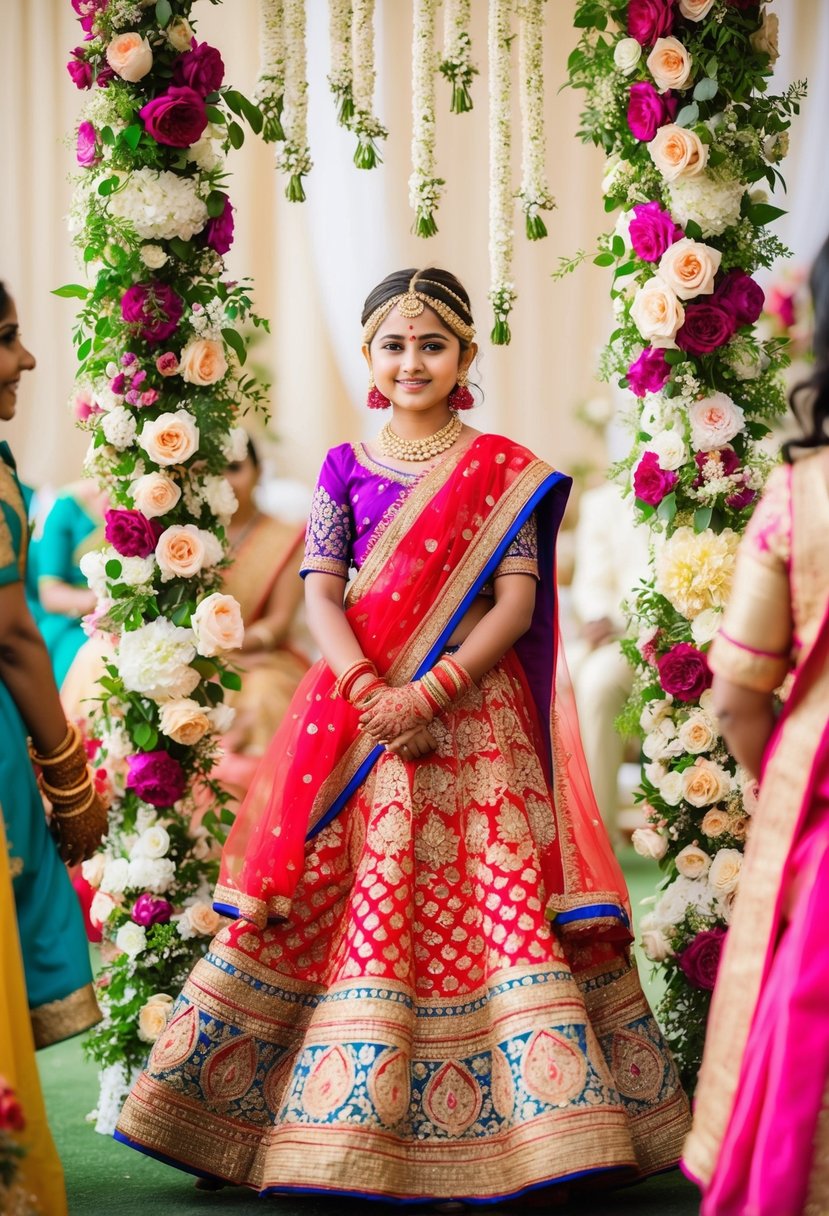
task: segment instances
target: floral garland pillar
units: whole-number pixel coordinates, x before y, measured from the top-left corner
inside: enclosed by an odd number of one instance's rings
[[[762,441],[786,403],[779,371],[787,362],[784,341],[760,338],[755,326],[763,307],[763,292],[752,274],[788,253],[766,226],[783,213],[770,205],[763,186],[782,182],[777,166],[786,149],[787,131],[805,90],[796,83],[782,96],[769,95],[766,82],[777,54],[777,18],[758,0],[579,0],[574,21],[583,35],[569,62],[571,84],[587,90],[581,137],[600,145],[609,156],[603,186],[607,211],[621,209],[614,231],[601,240],[596,263],[615,268],[611,293],[616,324],[601,362],[602,374],[630,391],[633,449],[618,471],[634,496],[636,515],[653,530],[653,574],[630,603],[633,636],[622,644],[637,674],[622,726],[643,736],[644,765],[640,794],[649,826],[633,834],[638,851],[658,859],[665,875],[652,910],[642,923],[644,952],[663,969],[667,990],[660,1012],[687,1085],[692,1088],[700,1058],[711,988],[736,891],[756,787],[729,754],[711,709],[706,655],[729,592],[736,546],[772,462]]]
[[[414,0],[412,55],[412,173],[409,180],[410,204],[415,211],[414,234],[428,238],[438,232],[433,213],[438,205],[444,180],[435,176],[435,73],[437,65],[434,47],[435,17],[435,0]]]
[[[510,61],[512,0],[489,0],[488,48],[489,70],[489,194],[490,216],[489,249],[491,286],[489,294],[495,318],[490,340],[497,345],[504,345],[510,342],[509,314],[517,297],[511,277],[513,249],[513,214],[514,198],[511,180],[511,82]]]

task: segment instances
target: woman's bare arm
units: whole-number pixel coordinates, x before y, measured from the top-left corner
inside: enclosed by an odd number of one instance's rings
[[[250,638],[246,633],[245,644],[242,648],[243,652],[261,650],[263,641],[267,638],[269,650],[282,645],[290,634],[295,615],[303,597],[303,586],[299,573],[303,553],[301,547],[280,572],[267,603],[263,616],[254,624]],[[258,636],[256,626],[261,626]]]
[[[66,737],[67,725],[46,647],[28,609],[22,582],[0,586],[0,678],[9,691],[38,750],[46,754],[57,749]]]
[[[305,599],[307,624],[326,662],[337,677],[364,656],[345,615],[343,602],[345,586],[345,580],[339,576],[311,571],[305,578]]]
[[[473,628],[454,656],[477,683],[530,628],[535,606],[537,581],[533,576],[526,574],[508,574],[494,579],[494,605]]]
[[[773,694],[748,689],[719,676],[715,676],[712,688],[714,710],[718,718],[723,736],[731,752],[742,766],[755,777],[759,776],[763,756],[775,724]]]
[[[95,593],[87,586],[74,586],[56,578],[45,576],[38,581],[38,595],[43,608],[48,612],[74,618],[79,618],[94,610],[96,603]]]

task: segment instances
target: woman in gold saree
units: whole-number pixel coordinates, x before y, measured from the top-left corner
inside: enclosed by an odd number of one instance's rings
[[[829,242],[825,243],[813,270],[816,369],[810,382],[799,389],[810,399],[810,431],[787,449],[818,449],[773,471],[741,545],[733,589],[722,628],[710,651],[716,706],[729,747],[748,771],[760,777],[760,792],[712,1005],[692,1131],[685,1150],[684,1167],[704,1187],[703,1216],[819,1216],[829,1211],[829,935],[829,462]],[[780,717],[775,718],[773,693],[785,680],[789,686]]]
[[[394,411],[376,443],[334,447],[325,459],[312,507],[304,563],[308,622],[325,657],[306,675],[243,804],[224,852],[215,907],[235,917],[192,974],[122,1113],[116,1137],[192,1171],[271,1192],[314,1191],[410,1203],[452,1199],[488,1203],[589,1175],[632,1180],[675,1163],[687,1122],[687,1104],[630,960],[630,924],[625,887],[591,794],[570,701],[556,694],[555,537],[571,482],[517,443],[467,427],[456,412],[472,403],[465,377],[476,351],[468,295],[454,276],[435,268],[391,274],[369,295],[364,312],[364,353],[371,371],[370,404]],[[350,565],[359,571],[344,596]]]

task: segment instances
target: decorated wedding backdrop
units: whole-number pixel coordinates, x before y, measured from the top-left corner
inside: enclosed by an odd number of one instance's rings
[[[730,757],[711,710],[707,653],[729,593],[736,547],[775,456],[762,442],[786,403],[780,371],[788,362],[786,339],[761,340],[755,328],[765,297],[753,274],[788,254],[768,226],[783,213],[769,203],[768,191],[784,184],[779,169],[805,85],[795,82],[783,96],[769,96],[766,86],[777,54],[778,18],[755,0],[580,0],[574,21],[583,34],[569,61],[570,81],[588,94],[580,136],[601,146],[608,156],[603,185],[606,209],[619,214],[594,261],[614,270],[611,292],[616,327],[602,356],[601,374],[632,393],[633,450],[617,471],[635,499],[636,514],[652,533],[652,574],[629,606],[638,635],[622,644],[636,671],[634,690],[621,726],[643,738],[644,766],[640,791],[649,826],[633,833],[637,851],[659,860],[665,876],[652,910],[642,922],[644,951],[664,972],[668,987],[659,1012],[689,1088],[693,1087],[701,1056],[707,1011],[756,801],[756,783]]]
[[[222,469],[245,452],[240,415],[262,404],[266,388],[245,371],[246,342],[257,324],[249,282],[227,278],[223,260],[233,241],[234,217],[225,159],[252,132],[275,144],[288,198],[299,203],[313,187],[313,150],[308,144],[304,0],[264,0],[261,7],[262,68],[252,100],[226,83],[220,48],[197,41],[191,0],[70,0],[84,32],[67,68],[87,99],[77,129],[78,180],[72,219],[87,280],[58,290],[78,301],[76,414],[91,436],[86,470],[109,494],[105,549],[84,558],[84,570],[99,599],[88,628],[110,646],[88,745],[101,785],[113,795],[110,837],[83,871],[95,891],[91,913],[105,934],[99,994],[106,1018],[87,1041],[103,1072],[98,1127],[109,1131],[130,1076],[165,1025],[174,995],[220,923],[210,903],[217,845],[232,817],[210,775],[219,736],[231,723],[223,690],[239,686],[231,655],[244,635],[238,604],[219,589],[234,498]],[[628,718],[641,722],[648,760],[643,787],[651,827],[636,836],[639,848],[663,859],[667,881],[646,928],[647,950],[670,974],[663,1014],[689,1076],[695,1066],[716,959],[736,886],[753,790],[723,748],[707,703],[705,651],[728,589],[735,545],[770,463],[760,442],[783,399],[777,373],[786,360],[781,342],[760,342],[752,330],[763,300],[751,273],[786,252],[765,227],[777,214],[760,193],[775,182],[800,89],[772,99],[764,91],[774,52],[774,20],[761,4],[744,0],[582,0],[575,10],[583,40],[570,59],[571,83],[589,91],[582,134],[607,152],[606,207],[622,213],[595,260],[615,268],[612,294],[618,319],[602,367],[636,393],[635,447],[626,466],[640,513],[657,540],[654,578],[633,608],[645,631],[628,650],[640,673]],[[478,102],[489,105],[492,341],[506,343],[515,296],[511,267],[517,216],[522,240],[546,235],[542,213],[553,207],[544,172],[543,0],[489,0],[488,46],[471,43],[469,0],[445,0],[440,51],[437,0],[413,0],[413,133],[410,190],[414,231],[425,238],[436,230],[442,192],[454,185],[435,177],[434,106],[445,103],[460,117]],[[330,0],[330,89],[340,122],[353,133],[355,171],[374,168],[382,156],[386,130],[374,106],[374,0]],[[513,164],[512,92],[516,81],[521,123],[521,168]],[[477,98],[477,56],[488,60],[489,97]]]

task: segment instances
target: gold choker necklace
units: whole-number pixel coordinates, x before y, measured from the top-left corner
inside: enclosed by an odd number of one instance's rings
[[[392,430],[390,421],[383,427],[378,436],[378,443],[384,455],[405,462],[424,462],[448,450],[455,442],[461,433],[463,424],[457,414],[453,413],[448,423],[436,432],[426,437],[417,439],[405,439]]]

